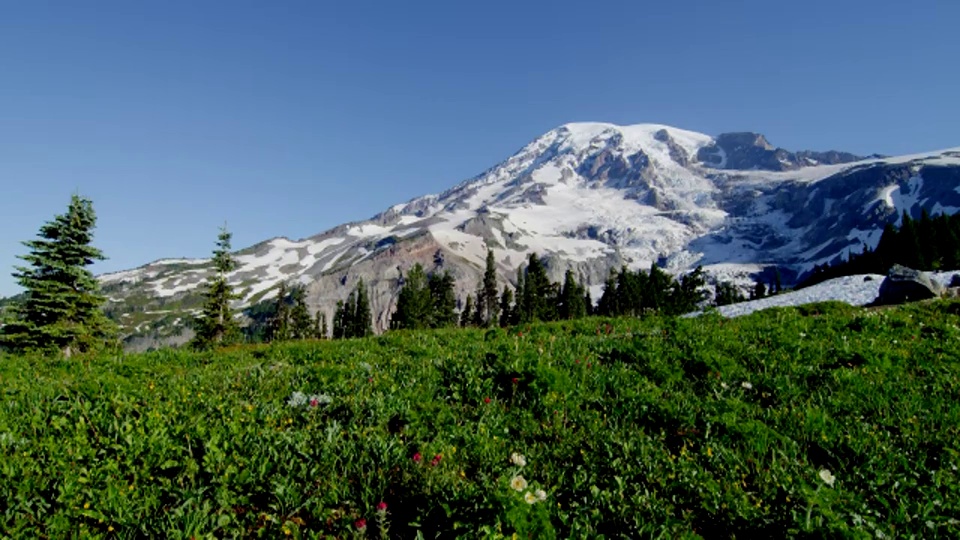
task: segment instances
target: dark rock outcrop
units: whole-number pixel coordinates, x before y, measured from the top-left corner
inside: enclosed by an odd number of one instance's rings
[[[926,273],[899,265],[894,265],[881,285],[878,296],[874,303],[876,305],[883,305],[898,304],[940,297],[944,289],[939,283],[929,277]]]

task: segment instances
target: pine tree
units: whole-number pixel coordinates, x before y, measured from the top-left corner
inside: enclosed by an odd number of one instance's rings
[[[328,335],[328,331],[326,314],[321,311],[317,311],[315,319],[315,337],[322,340],[327,339]]]
[[[344,301],[337,301],[333,318],[332,339],[343,339],[347,337],[346,334],[347,326],[348,322],[347,317],[348,310]],[[352,296],[347,300],[352,300]]]
[[[367,291],[362,278],[358,280],[356,288],[356,301],[353,320],[352,321],[352,332],[350,337],[365,337],[373,335],[372,318]]]
[[[430,324],[432,328],[440,328],[456,326],[458,322],[456,310],[455,279],[446,271],[441,275],[431,274],[428,279],[428,286],[430,294],[432,309]]]
[[[66,213],[58,216],[42,226],[39,233],[41,239],[22,242],[31,252],[19,258],[30,264],[25,267],[17,267],[13,275],[26,291],[23,303],[11,307],[11,320],[0,329],[0,345],[14,351],[37,350],[55,350],[68,357],[75,353],[98,348],[114,342],[117,329],[101,310],[106,300],[100,291],[98,282],[86,267],[96,261],[105,259],[101,251],[91,245],[96,218],[91,201],[73,194]]]
[[[618,302],[617,286],[619,279],[619,274],[611,268],[611,272],[605,282],[602,294],[595,311],[598,315],[610,317],[621,315]]]
[[[239,338],[239,328],[230,305],[231,301],[237,298],[227,280],[227,275],[236,268],[236,263],[230,252],[231,246],[231,235],[224,226],[220,230],[213,259],[214,273],[209,282],[206,294],[206,300],[201,315],[196,321],[196,335],[193,342],[194,347],[201,349],[233,343]]]
[[[559,319],[576,319],[586,317],[586,308],[584,302],[584,291],[581,285],[575,281],[573,271],[568,269],[565,274],[564,280],[559,297],[559,301],[557,309]]]
[[[750,298],[752,300],[761,299],[766,297],[766,288],[762,281],[757,281],[751,293]]]
[[[513,292],[506,286],[504,286],[500,299],[500,312],[499,325],[502,327],[506,327],[515,324],[513,318],[513,311],[512,307],[513,301]]]
[[[427,279],[421,264],[416,263],[405,278],[403,286],[399,294],[396,310],[391,318],[390,329],[416,329],[429,328],[432,322],[433,314],[432,298]]]
[[[483,310],[482,325],[487,326],[493,326],[497,324],[500,313],[500,306],[498,302],[498,294],[496,270],[494,254],[492,250],[488,250],[486,261],[485,269],[480,292],[478,292],[478,307],[482,306]]]
[[[267,336],[268,341],[283,341],[290,338],[290,308],[288,302],[288,292],[286,282],[281,282],[280,286],[278,290],[273,314],[270,318],[268,325]]]
[[[301,340],[310,338],[315,336],[316,332],[315,322],[306,304],[306,291],[302,284],[293,288],[291,295],[293,302],[293,306],[290,312],[290,327],[292,338]]]
[[[460,327],[467,327],[471,325],[474,312],[473,299],[471,295],[468,295],[465,302],[464,306],[461,312],[460,319]]]
[[[714,305],[718,307],[745,301],[746,299],[740,291],[736,288],[734,284],[727,282],[720,282],[716,285]]]
[[[522,299],[522,309],[520,313],[520,322],[531,322],[535,320],[546,321],[553,320],[553,309],[549,302],[552,285],[547,276],[545,268],[537,255],[533,253],[529,255],[524,282],[524,293]]]

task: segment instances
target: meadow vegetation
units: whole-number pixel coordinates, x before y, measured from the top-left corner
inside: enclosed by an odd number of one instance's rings
[[[376,537],[472,538],[695,537],[958,537],[960,528],[960,302],[939,302],[870,310],[835,303],[767,310],[732,321],[710,313],[700,317],[591,318],[499,328],[392,331],[380,337],[251,345],[204,352],[168,350],[136,355],[104,353],[61,358],[21,355],[0,358],[0,532],[14,538],[260,537],[327,538]]]

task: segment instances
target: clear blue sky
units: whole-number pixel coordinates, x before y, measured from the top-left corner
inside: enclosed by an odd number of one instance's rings
[[[64,210],[73,191],[92,198],[99,220],[95,242],[111,259],[94,267],[99,272],[134,267],[162,257],[208,256],[221,223],[228,222],[237,249],[274,236],[307,237],[346,221],[365,219],[393,204],[444,189],[497,163],[543,132],[569,121],[656,122],[712,134],[738,130],[762,131],[774,144],[793,149],[840,149],[854,152],[895,154],[960,146],[959,2],[874,0],[625,2],[499,2],[362,2],[276,1],[50,2],[32,0],[0,4],[0,296],[17,291],[10,270],[44,221]]]

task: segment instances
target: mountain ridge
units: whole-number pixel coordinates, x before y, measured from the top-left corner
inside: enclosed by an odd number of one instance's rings
[[[278,236],[237,251],[239,267],[229,278],[242,295],[238,308],[271,298],[281,281],[295,281],[308,287],[308,306],[331,315],[336,299],[343,299],[360,277],[369,285],[377,329],[386,329],[403,272],[418,261],[429,271],[450,270],[458,280],[458,298],[474,290],[488,248],[495,252],[501,286],[511,280],[528,254],[536,252],[546,260],[552,278],[558,279],[567,268],[575,270],[596,295],[610,269],[624,265],[635,269],[656,263],[677,274],[703,264],[712,276],[744,283],[774,265],[791,280],[817,264],[876,243],[883,225],[903,211],[937,210],[956,211],[960,205],[960,148],[896,157],[857,156],[842,151],[792,152],[775,147],[762,135],[746,132],[710,136],[660,124],[618,125],[580,121],[560,126],[532,140],[506,159],[440,193],[414,197],[363,220],[348,222],[298,241]],[[118,317],[140,321],[122,306],[131,297],[139,298],[143,311],[178,313],[182,322],[205,279],[207,259],[161,259],[142,266],[100,276]]]

